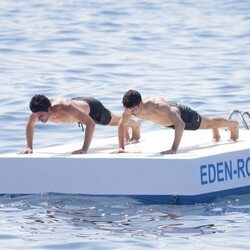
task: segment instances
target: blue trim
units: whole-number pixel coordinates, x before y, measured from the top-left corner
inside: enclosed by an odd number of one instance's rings
[[[208,203],[213,201],[214,199],[227,196],[238,195],[250,194],[250,185],[242,187],[230,189],[226,190],[213,192],[204,194],[196,195],[100,195],[78,194],[71,194],[55,193],[51,192],[46,194],[51,195],[55,194],[58,195],[71,195],[73,196],[78,195],[82,195],[88,197],[130,197],[137,200],[138,201],[145,204],[159,204],[182,205],[192,205],[198,203]],[[2,194],[1,192],[0,196],[5,195],[10,195],[12,199],[13,198],[23,196],[30,195],[32,194]]]
[[[197,195],[139,195],[131,196],[145,203],[167,204],[180,205],[191,205],[197,203],[205,203],[210,202],[217,198],[226,196],[250,194],[250,185],[244,187],[236,188],[220,191]]]

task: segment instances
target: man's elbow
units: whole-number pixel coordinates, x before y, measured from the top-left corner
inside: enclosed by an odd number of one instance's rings
[[[177,128],[181,130],[184,130],[185,128],[185,122],[181,120],[181,121],[177,123],[179,124],[174,127]]]
[[[95,129],[96,122],[95,124],[94,120],[89,120],[91,121],[87,121],[89,122],[85,125],[90,128]]]
[[[124,123],[120,121],[118,125],[118,130],[124,130],[125,126],[125,124]]]
[[[91,124],[91,125],[94,129],[96,125],[96,124],[92,119]]]
[[[35,125],[35,123],[27,123],[26,126],[26,131],[29,132],[34,131]]]

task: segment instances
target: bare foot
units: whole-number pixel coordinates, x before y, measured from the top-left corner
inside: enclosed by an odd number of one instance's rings
[[[213,128],[213,138],[217,143],[219,141],[221,137],[219,132],[218,128]]]
[[[233,125],[230,129],[229,127],[231,135],[230,137],[230,140],[236,141],[238,139],[239,135],[239,123],[237,121],[233,121]]]
[[[132,135],[130,139],[130,141],[139,141],[140,137],[140,129],[141,125],[140,122],[136,122],[136,125],[132,127]]]

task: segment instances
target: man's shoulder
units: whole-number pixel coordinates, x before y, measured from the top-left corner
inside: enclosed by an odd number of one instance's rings
[[[59,111],[68,109],[71,105],[72,107],[72,104],[70,100],[66,99],[56,99],[56,100],[54,99],[52,106],[54,111],[60,112]]]
[[[167,103],[167,101],[162,97],[149,97],[151,98],[147,98],[142,101],[145,103]]]
[[[144,99],[143,102],[144,106],[150,106],[155,104],[156,102],[156,98],[149,97],[151,98]]]
[[[147,107],[156,107],[156,108],[161,106],[164,105],[168,105],[167,101],[164,98],[160,97],[155,97],[153,98],[149,98],[144,101],[144,105]]]

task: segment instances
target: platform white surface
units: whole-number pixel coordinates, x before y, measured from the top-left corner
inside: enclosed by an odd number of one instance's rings
[[[66,145],[42,149],[36,149],[33,155],[4,154],[0,156],[0,193],[28,194],[49,192],[97,195],[123,195],[146,196],[169,196],[188,197],[192,200],[199,201],[198,197],[202,197],[201,201],[206,200],[206,196],[209,197],[226,194],[245,193],[249,191],[250,183],[250,130],[241,130],[239,140],[235,142],[229,141],[229,131],[221,130],[221,142],[213,142],[211,130],[185,131],[177,155],[160,155],[161,151],[170,149],[173,140],[174,130],[163,129],[143,134],[139,143],[132,143],[125,146],[128,153],[118,154],[112,154],[117,148],[117,138],[99,139],[94,138],[88,155],[71,155],[72,151],[81,148],[82,142],[76,144]]]

